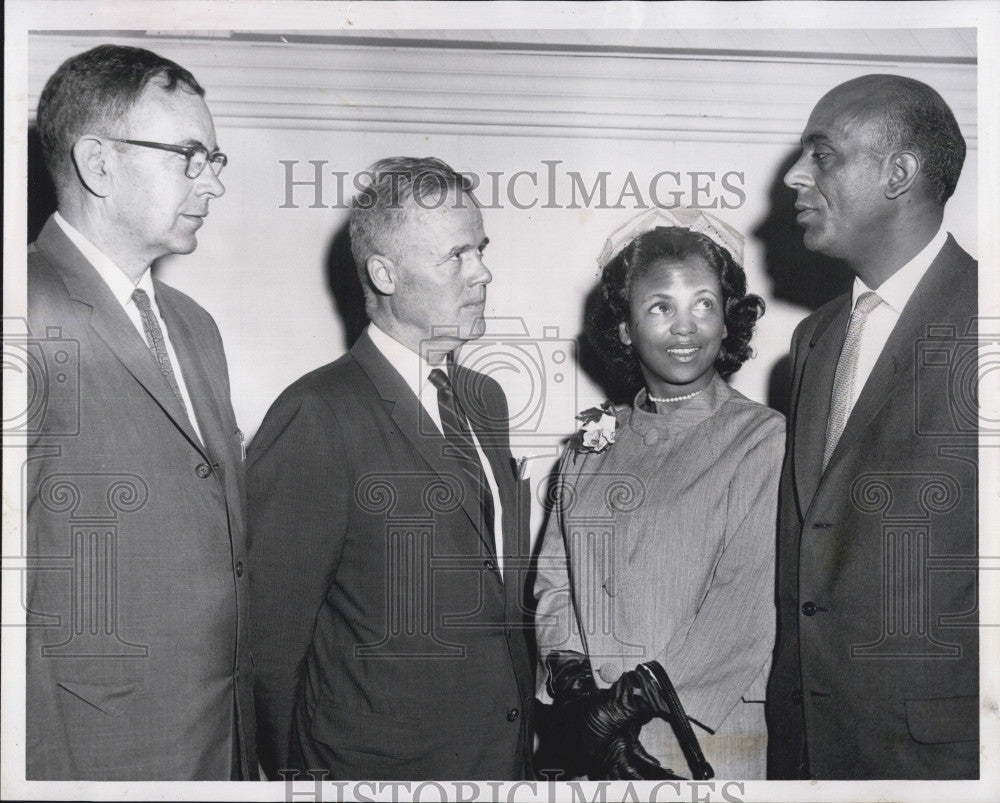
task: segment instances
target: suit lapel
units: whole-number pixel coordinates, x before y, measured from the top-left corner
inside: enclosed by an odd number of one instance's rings
[[[807,510],[821,479],[826,430],[835,371],[842,347],[848,321],[850,296],[845,296],[842,303],[837,304],[826,321],[819,324],[810,339],[803,361],[799,400],[795,414],[796,418],[794,448],[796,489],[801,511]]]
[[[926,335],[926,326],[935,322],[936,310],[942,310],[942,300],[950,297],[949,283],[953,280],[950,268],[960,250],[951,236],[914,289],[873,368],[848,419],[843,433],[830,459],[830,466],[852,449],[886,403],[893,392],[901,388],[911,388],[915,371],[914,345],[921,336]]]
[[[435,473],[443,477],[451,477],[461,482],[462,470],[446,457],[448,442],[426,415],[419,401],[396,370],[364,331],[351,349],[351,354],[370,378],[380,396],[391,408],[390,417],[414,448]],[[496,549],[485,536],[482,529],[480,504],[470,493],[462,493],[461,506],[491,554]]]
[[[191,328],[171,302],[168,289],[158,282],[157,291],[157,302],[166,326],[194,409],[190,412],[196,417],[199,429],[205,441],[204,446],[215,462],[230,441],[222,430],[223,414],[218,405],[219,395],[212,386],[211,374],[206,368],[199,346],[199,341]]]
[[[59,271],[73,300],[90,308],[89,323],[95,333],[107,346],[142,387],[147,391],[192,444],[201,450],[201,446],[178,400],[174,395],[148,347],[123,309],[100,276],[66,236],[56,222],[50,218],[37,239],[36,246]]]

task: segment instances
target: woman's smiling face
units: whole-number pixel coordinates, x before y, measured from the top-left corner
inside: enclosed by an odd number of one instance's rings
[[[681,260],[660,260],[633,281],[630,290],[630,318],[618,326],[622,342],[633,347],[650,394],[659,397],[677,396],[699,391],[707,387],[716,373],[714,364],[726,334],[722,292],[717,274],[701,256],[691,256]]]

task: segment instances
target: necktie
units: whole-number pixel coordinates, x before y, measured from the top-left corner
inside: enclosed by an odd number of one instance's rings
[[[162,373],[184,412],[188,412],[175,375],[167,350],[163,333],[156,316],[152,309],[150,299],[145,291],[137,288],[133,292],[132,297],[140,313],[147,340],[150,345],[150,349],[156,359]]]
[[[429,380],[437,388],[438,404],[444,436],[460,461],[474,492],[478,494],[484,527],[483,530],[490,545],[494,545],[494,507],[493,500],[482,464],[475,446],[466,416],[449,377],[443,370],[436,368],[430,372]]]
[[[881,299],[875,292],[867,291],[858,296],[855,306],[850,318],[843,346],[836,368],[826,435],[823,463],[824,471],[835,448],[842,434],[853,405],[855,379],[859,355],[860,341],[868,315],[881,303]]]

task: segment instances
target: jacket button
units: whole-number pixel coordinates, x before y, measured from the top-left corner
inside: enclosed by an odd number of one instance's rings
[[[801,609],[803,614],[810,617],[814,615],[817,611],[817,607],[815,603],[811,601],[807,601],[802,605]]]
[[[516,709],[512,709],[507,712],[507,720],[510,722],[514,722],[518,719],[519,715],[519,711]]]
[[[793,689],[791,696],[792,702],[797,704],[801,704],[803,700],[803,695],[801,689]]]
[[[235,565],[235,572],[237,577],[242,577],[244,573],[244,567],[243,563],[238,561]]]
[[[484,560],[484,567],[488,570],[495,570],[496,566],[495,562],[491,559]]]
[[[205,463],[201,463],[197,465],[195,470],[196,476],[203,479],[209,477],[211,473],[211,467]]]

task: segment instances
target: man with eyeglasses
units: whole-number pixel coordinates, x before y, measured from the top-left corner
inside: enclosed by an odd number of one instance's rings
[[[28,381],[39,411],[31,421],[26,475],[27,551],[26,778],[34,780],[221,780],[257,778],[251,672],[246,635],[248,601],[241,438],[230,402],[227,366],[219,331],[210,315],[189,297],[151,277],[150,264],[160,256],[193,252],[211,200],[225,192],[218,175],[225,165],[202,88],[188,70],[147,50],[105,44],[68,59],[48,81],[39,99],[37,122],[45,162],[55,184],[58,206],[28,253],[29,326],[41,370]]]

